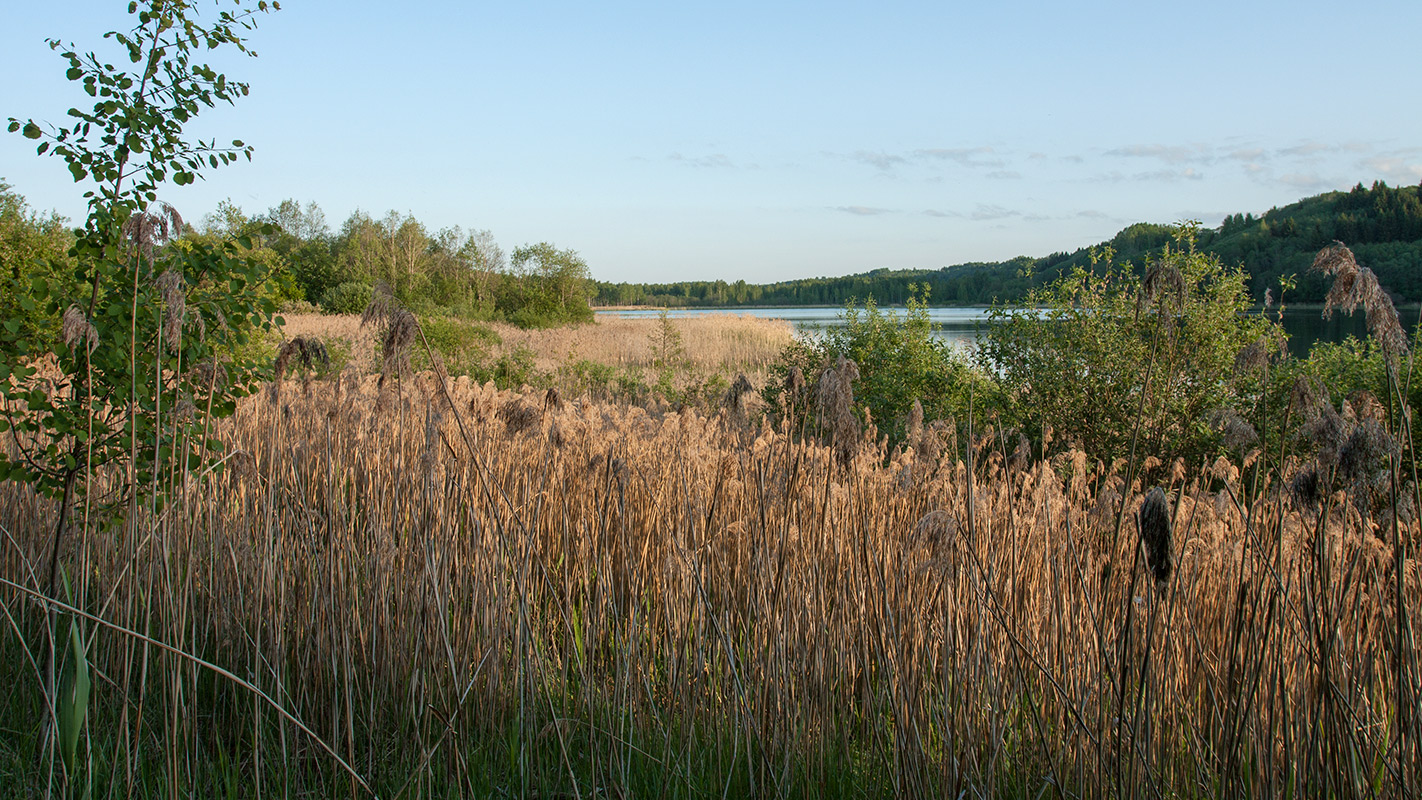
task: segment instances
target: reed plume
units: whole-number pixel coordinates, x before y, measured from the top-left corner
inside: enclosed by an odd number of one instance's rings
[[[83,310],[76,305],[71,305],[65,312],[62,319],[61,332],[62,339],[71,350],[76,350],[82,344],[88,353],[92,353],[98,343],[98,336],[97,331],[93,324],[89,322]]]

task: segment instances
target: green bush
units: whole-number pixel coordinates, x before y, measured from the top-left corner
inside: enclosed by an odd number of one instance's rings
[[[1208,418],[1216,409],[1254,410],[1262,387],[1255,376],[1234,377],[1235,358],[1252,343],[1282,341],[1282,331],[1266,317],[1249,314],[1244,273],[1195,248],[1196,226],[1190,223],[1175,229],[1175,243],[1148,260],[1140,274],[1129,264],[1114,264],[1111,251],[1029,295],[1024,305],[995,307],[978,357],[1001,389],[997,402],[1005,421],[1024,427],[1035,439],[1051,429],[1059,443],[1078,445],[1094,456],[1107,459],[1129,454],[1138,432],[1143,451],[1164,459],[1176,456],[1201,456],[1219,444]]]
[[[523,385],[538,386],[548,383],[548,376],[540,372],[536,367],[536,353],[524,345],[518,345],[512,351],[502,354],[494,364],[489,376],[499,388],[516,389]]]
[[[449,317],[432,317],[421,320],[421,328],[432,349],[440,355],[449,374],[454,375],[467,374],[478,378],[485,371],[491,348],[502,341],[496,332],[484,326]],[[431,368],[423,347],[415,347],[412,353],[412,366],[418,370]]]
[[[617,375],[617,370],[614,366],[597,362],[583,358],[569,361],[558,368],[558,380],[560,385],[566,388],[571,396],[576,396],[586,392],[596,401],[610,400]]]
[[[369,303],[373,292],[372,287],[367,284],[355,282],[344,282],[329,289],[321,296],[320,305],[326,313],[335,314],[353,314],[362,313]]]
[[[928,311],[928,289],[914,286],[901,315],[884,311],[870,298],[861,309],[850,304],[841,315],[842,324],[825,331],[818,339],[801,337],[788,346],[771,372],[778,378],[761,392],[772,408],[783,413],[792,403],[784,395],[784,381],[792,368],[798,369],[809,387],[814,388],[825,367],[841,356],[856,362],[860,375],[852,384],[856,406],[867,409],[875,425],[895,443],[905,439],[907,419],[916,400],[922,405],[926,419],[964,418],[975,395],[980,405],[993,388],[991,382],[974,368],[968,358],[938,337]],[[801,410],[812,418],[816,413],[813,402],[800,401]]]

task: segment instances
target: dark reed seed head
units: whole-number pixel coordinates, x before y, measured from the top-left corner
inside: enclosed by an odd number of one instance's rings
[[[382,379],[391,375],[403,377],[409,374],[411,370],[409,358],[418,330],[418,322],[412,313],[403,309],[397,309],[389,315],[387,327],[382,342],[383,357],[382,368]]]
[[[189,374],[190,380],[194,388],[203,392],[212,391],[221,391],[226,387],[228,379],[227,370],[223,364],[215,362],[211,359],[206,359],[193,365]]]
[[[279,349],[274,366],[273,380],[269,389],[269,396],[274,403],[280,397],[280,385],[293,361],[299,364],[303,369],[303,390],[309,395],[309,376],[304,373],[318,366],[327,370],[330,365],[329,352],[321,340],[313,336],[298,336],[284,342]]]
[[[1031,462],[1031,448],[1030,443],[1026,436],[1018,433],[1016,446],[1008,458],[1007,467],[1009,471],[1016,472],[1026,468]]]
[[[1331,399],[1327,389],[1320,380],[1311,376],[1299,376],[1294,379],[1290,389],[1290,402],[1294,412],[1306,419],[1311,419],[1321,413],[1323,407],[1331,405]]]
[[[752,393],[754,389],[749,380],[744,374],[740,373],[724,394],[722,402],[723,407],[735,414],[743,413],[745,409],[745,396]]]
[[[1307,467],[1294,475],[1289,486],[1289,494],[1296,507],[1314,509],[1318,507],[1322,494],[1322,486],[1317,470],[1313,467]]]
[[[1337,463],[1340,452],[1351,434],[1351,427],[1329,403],[1321,403],[1316,408],[1315,413],[1307,418],[1300,431],[1303,441],[1314,448],[1321,466],[1327,470]]]
[[[1339,241],[1336,240],[1331,244],[1318,251],[1310,269],[1331,276],[1349,275],[1357,272],[1358,266],[1352,251]]]
[[[394,295],[392,288],[385,281],[378,281],[372,290],[372,297],[361,317],[361,327],[368,325],[378,325],[384,323],[398,310],[402,308]]]
[[[1252,445],[1258,441],[1258,433],[1254,426],[1246,420],[1234,409],[1225,408],[1216,410],[1210,414],[1209,421],[1212,428],[1221,435],[1224,444],[1231,449],[1239,450]]]
[[[1173,258],[1160,260],[1150,266],[1143,277],[1138,300],[1138,309],[1143,310],[1150,305],[1160,302],[1168,308],[1177,311],[1183,307],[1186,293],[1185,280]]]
[[[818,387],[818,399],[822,416],[830,429],[838,461],[843,466],[848,467],[858,450],[862,431],[860,423],[854,412],[853,381],[859,377],[859,369],[855,362],[840,355],[832,366],[827,366],[823,369]]]
[[[1353,484],[1361,490],[1375,490],[1388,480],[1387,468],[1391,459],[1395,459],[1400,452],[1397,441],[1377,418],[1368,418],[1356,423],[1347,439],[1338,452],[1338,474],[1341,479]]]
[[[511,435],[516,435],[536,425],[541,418],[541,413],[539,409],[520,400],[514,400],[501,407],[497,413],[498,418],[505,423],[507,432]]]
[[[957,518],[948,512],[941,509],[936,509],[921,517],[915,527],[915,535],[918,543],[926,546],[936,552],[956,536],[960,528]]]
[[[1353,391],[1348,397],[1347,402],[1358,420],[1364,420],[1373,419],[1381,422],[1385,419],[1386,409],[1371,391],[1364,389]]]
[[[544,403],[544,407],[545,411],[558,411],[562,409],[564,405],[562,398],[556,387],[551,387],[545,392]]]
[[[1141,539],[1146,551],[1148,565],[1157,584],[1162,586],[1169,578],[1172,571],[1172,555],[1171,548],[1172,526],[1169,503],[1165,492],[1159,487],[1154,487],[1146,496],[1138,513],[1138,525]]]
[[[792,402],[805,390],[805,379],[803,373],[799,367],[791,367],[787,372],[783,386],[785,394],[790,397],[790,402]]]

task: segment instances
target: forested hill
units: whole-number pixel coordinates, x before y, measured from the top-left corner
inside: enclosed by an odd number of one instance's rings
[[[1316,251],[1336,239],[1350,246],[1362,264],[1374,270],[1383,286],[1402,302],[1422,302],[1422,201],[1418,187],[1390,187],[1378,181],[1369,189],[1359,184],[1348,192],[1332,192],[1310,197],[1256,217],[1251,213],[1229,215],[1219,228],[1202,230],[1199,245],[1229,264],[1242,264],[1250,276],[1249,290],[1257,300],[1271,287],[1277,297],[1280,276],[1295,275],[1298,286],[1287,294],[1290,302],[1321,302],[1328,286],[1325,279],[1308,271]],[[605,305],[706,306],[771,305],[841,305],[852,298],[861,301],[871,296],[880,304],[900,304],[908,297],[910,284],[928,284],[933,305],[972,305],[1021,299],[1030,287],[1048,282],[1075,266],[1088,264],[1092,250],[1111,246],[1118,260],[1140,265],[1147,254],[1157,252],[1173,236],[1170,225],[1137,223],[1097,246],[1035,258],[1023,256],[1005,262],[963,264],[932,270],[877,270],[848,276],[804,279],[769,284],[717,281],[696,281],[660,284],[598,283],[595,303]]]

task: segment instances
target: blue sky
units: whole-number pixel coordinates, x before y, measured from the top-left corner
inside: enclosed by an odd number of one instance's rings
[[[1422,181],[1421,3],[1411,0],[1343,5],[1332,2],[818,3],[738,2],[308,2],[289,0],[250,36],[259,58],[214,61],[232,78],[251,82],[252,94],[233,107],[208,112],[189,128],[196,135],[243,139],[256,147],[254,161],[209,172],[205,181],[163,195],[190,218],[201,217],[225,198],[256,214],[288,198],[318,202],[335,228],[354,210],[410,212],[429,227],[489,228],[505,248],[542,240],[581,252],[599,279],[645,281],[720,278],[753,282],[1045,254],[1100,242],[1130,222],[1198,219],[1215,226],[1226,213],[1264,210],[1308,195],[1381,179],[1397,185]],[[10,3],[0,30],[0,115],[63,121],[65,110],[87,100],[43,41],[52,36],[95,50],[104,31],[131,27],[123,1],[73,0],[63,3]],[[35,158],[31,141],[0,136],[0,176],[38,207],[81,218],[82,193],[56,158]]]

